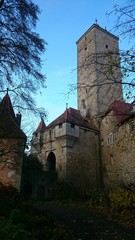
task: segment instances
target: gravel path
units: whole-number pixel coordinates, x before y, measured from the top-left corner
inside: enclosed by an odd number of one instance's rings
[[[43,205],[39,205],[35,208],[37,208],[42,211],[46,211],[54,217],[60,222],[66,226],[67,226],[70,231],[72,234],[75,240],[134,240],[135,238],[135,229],[129,229],[118,224],[108,219],[104,216],[100,214],[94,209],[87,210],[81,208],[81,209],[73,207],[68,207],[53,205],[49,205],[48,203]]]

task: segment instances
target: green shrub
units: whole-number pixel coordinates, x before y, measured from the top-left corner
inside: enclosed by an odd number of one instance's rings
[[[3,217],[0,218],[0,230],[1,228],[0,235],[0,240],[16,240],[20,239],[31,240],[44,240],[42,239],[48,240],[71,239],[65,230],[61,225],[57,224],[53,218],[44,212],[39,212],[31,207],[27,212],[25,212],[20,209],[13,209],[11,213],[10,218],[7,219]]]
[[[132,210],[135,209],[135,192],[122,188],[121,188],[109,194],[110,202],[112,208],[118,211],[128,210]]]
[[[10,212],[11,212],[12,208],[19,206],[22,200],[22,197],[14,187],[10,186],[3,186],[1,183],[0,186],[0,216],[9,216]]]
[[[22,225],[18,223],[17,225],[12,224],[9,220],[2,218],[0,220],[0,230],[1,228],[0,235],[0,239],[3,240],[16,240],[20,239],[31,240],[36,240],[34,239],[30,238],[30,233],[25,230]]]
[[[102,192],[98,190],[95,188],[86,193],[86,199],[88,200],[91,205],[99,205],[101,203],[102,193]]]
[[[65,229],[58,224],[56,222],[50,215],[44,212],[39,211],[34,208],[32,202],[28,201],[27,201],[12,187],[5,187],[1,185],[0,186],[0,240],[16,240],[20,239],[31,240],[44,240],[42,239],[48,240],[71,239],[68,233],[67,237]]]

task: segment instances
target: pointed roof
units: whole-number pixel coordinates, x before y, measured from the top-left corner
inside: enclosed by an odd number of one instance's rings
[[[20,128],[17,123],[17,121],[13,108],[10,98],[8,94],[9,93],[7,93],[2,100],[0,104],[0,138],[8,139],[11,138],[16,139],[14,138],[21,139],[26,139],[26,136]]]
[[[33,133],[43,132],[46,128],[46,126],[43,119],[42,118],[35,132]]]
[[[83,127],[91,129],[93,129],[97,130],[95,126],[92,124],[91,124],[81,116],[80,111],[73,108],[67,108],[62,115],[61,115],[52,122],[47,126],[47,129],[54,127],[57,125],[67,122],[68,123],[77,125]]]
[[[118,123],[122,123],[124,120],[128,119],[133,109],[133,104],[128,103],[116,100],[110,105],[110,106],[107,112],[108,113],[112,110],[114,114],[114,116],[115,116]]]
[[[9,115],[14,119],[15,119],[15,115],[14,112],[10,98],[8,94],[6,94],[2,100],[0,104],[0,116],[4,118],[4,119],[8,117],[9,117]]]

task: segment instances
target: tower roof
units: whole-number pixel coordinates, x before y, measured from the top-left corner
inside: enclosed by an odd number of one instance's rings
[[[81,37],[77,40],[76,44],[78,44],[81,40],[83,38],[93,29],[95,28],[109,35],[117,40],[119,39],[119,38],[105,29],[104,29],[97,24],[93,24]]]
[[[17,121],[13,108],[10,98],[8,94],[9,93],[7,93],[2,100],[0,104],[0,138],[8,139],[11,138],[16,139],[14,138],[21,139],[26,139],[26,136],[23,131],[22,131],[17,123]]]
[[[121,123],[125,120],[129,118],[132,112],[133,108],[133,104],[128,103],[116,100],[110,105],[110,106],[107,112],[106,113],[106,114],[110,112],[111,111],[113,111],[114,115],[115,116],[118,123]]]
[[[41,120],[35,132],[35,133],[42,132],[46,129],[46,126],[43,119],[41,119]]]
[[[63,114],[62,114],[47,126],[47,129],[54,127],[57,125],[67,122],[68,123],[77,125],[83,127],[96,130],[96,127],[92,124],[91,124],[81,116],[80,111],[73,108],[69,108],[65,110]]]

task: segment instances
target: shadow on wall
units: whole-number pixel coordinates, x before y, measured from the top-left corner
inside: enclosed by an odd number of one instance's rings
[[[31,155],[27,156],[25,155],[24,157],[22,173],[21,190],[26,196],[35,199],[42,200],[46,199],[50,199],[52,195],[53,185],[55,181],[56,183],[57,177],[57,173],[55,170],[55,164],[56,160],[55,159],[55,155],[52,154],[54,153],[50,153],[50,154],[48,157],[48,170],[46,171],[43,170],[43,166],[41,162],[34,156]]]

